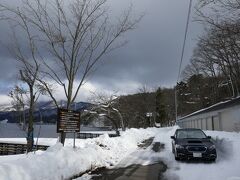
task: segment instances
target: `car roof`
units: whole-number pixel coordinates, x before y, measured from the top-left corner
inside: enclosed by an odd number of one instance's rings
[[[203,131],[201,129],[193,128],[181,128],[183,129],[178,129],[175,131],[191,131],[198,130]]]

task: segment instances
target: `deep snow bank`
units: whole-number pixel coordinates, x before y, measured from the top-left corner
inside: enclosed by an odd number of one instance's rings
[[[94,139],[81,140],[77,140],[76,144],[77,148],[73,149],[71,146],[62,147],[62,145],[58,143],[49,148],[46,152],[29,153],[28,155],[22,155],[11,157],[0,157],[0,180],[44,180],[56,180],[68,178],[74,175],[85,171],[95,167],[106,166],[111,166],[117,164],[121,159],[125,157],[129,154],[137,149],[137,144],[146,139],[153,136],[157,133],[157,129],[152,128],[150,129],[130,129],[123,133],[121,137],[113,138],[109,138],[107,134]],[[70,140],[65,144],[71,145]]]

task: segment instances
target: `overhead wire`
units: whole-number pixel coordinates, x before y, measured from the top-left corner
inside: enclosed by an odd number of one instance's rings
[[[177,94],[177,90],[178,80],[179,82],[181,72],[182,66],[185,50],[186,42],[188,33],[190,18],[192,6],[192,0],[189,0],[189,4],[187,18],[185,29],[184,35],[184,39],[182,47],[180,62],[179,67],[177,78],[175,90],[175,111],[176,119],[175,119],[177,122],[177,116],[178,118],[177,112],[178,114],[178,107]]]

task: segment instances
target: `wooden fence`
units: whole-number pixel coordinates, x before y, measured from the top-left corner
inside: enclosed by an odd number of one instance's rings
[[[6,142],[0,142],[0,156],[3,155],[9,155],[22,154],[26,153],[27,147],[27,145],[26,144]],[[80,139],[94,138],[98,137],[104,134],[90,133],[77,133],[76,137]],[[42,145],[34,145],[33,147],[33,151],[38,150],[45,150],[50,146]],[[119,135],[115,134],[108,134],[110,138],[111,137],[116,137]]]
[[[24,154],[26,152],[27,146],[26,144],[22,144],[6,142],[0,142],[0,155],[7,155]],[[45,150],[50,146],[40,145],[34,145],[33,149],[34,151],[37,150]]]

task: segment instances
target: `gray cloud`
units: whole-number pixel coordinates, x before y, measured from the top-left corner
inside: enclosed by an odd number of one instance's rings
[[[105,57],[105,60],[90,79],[90,82],[95,85],[104,90],[120,90],[122,93],[127,92],[134,92],[136,85],[144,84],[150,87],[163,86],[173,86],[176,81],[180,57],[188,6],[189,0],[120,0],[111,0],[109,4],[112,14],[118,12],[132,4],[136,15],[143,12],[146,14],[135,31],[131,32],[124,37],[130,42],[127,45],[113,52]],[[8,87],[8,83],[13,83],[16,76],[16,65],[9,59],[7,54],[3,48],[0,48],[0,94],[7,90],[3,87]],[[197,36],[201,33],[202,29],[199,24],[190,22],[189,33],[184,61],[184,65],[188,63],[195,45]],[[6,29],[1,26],[0,31],[1,35],[5,33]]]
[[[115,81],[118,81],[124,88],[130,80],[140,84],[145,84],[151,87],[156,86],[173,86],[176,81],[178,70],[185,25],[188,5],[188,1],[177,1],[175,0],[171,1],[163,0],[165,1],[150,0],[146,1],[142,0],[132,0],[133,7],[139,11],[145,11],[145,16],[137,29],[126,37],[131,41],[126,46],[113,53],[108,59],[110,62],[101,67],[93,78],[93,80],[97,82],[99,81],[106,85],[102,86],[104,87],[108,84],[114,88]],[[201,32],[201,25],[191,22],[189,29],[189,33],[183,66],[187,64],[191,56],[196,41],[195,40]]]

